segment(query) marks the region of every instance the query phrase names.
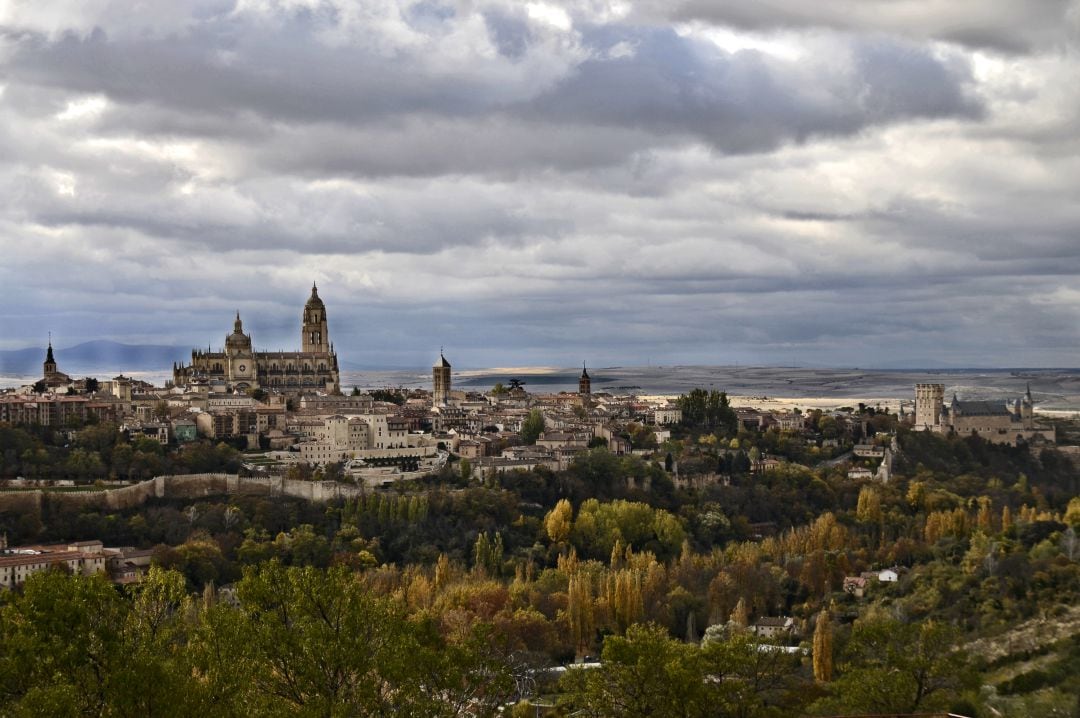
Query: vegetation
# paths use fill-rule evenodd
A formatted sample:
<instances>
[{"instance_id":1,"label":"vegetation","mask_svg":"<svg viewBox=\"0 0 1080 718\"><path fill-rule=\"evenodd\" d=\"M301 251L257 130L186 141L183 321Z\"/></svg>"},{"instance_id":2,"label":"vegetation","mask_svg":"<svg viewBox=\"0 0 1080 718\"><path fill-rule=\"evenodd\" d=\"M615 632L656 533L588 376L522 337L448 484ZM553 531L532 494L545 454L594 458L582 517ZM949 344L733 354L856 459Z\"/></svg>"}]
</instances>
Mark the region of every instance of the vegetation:
<instances>
[{"instance_id":1,"label":"vegetation","mask_svg":"<svg viewBox=\"0 0 1080 718\"><path fill-rule=\"evenodd\" d=\"M20 590L0 597L0 694L3 714L314 714L493 715L499 706L539 696L545 667L599 654L601 667L569 669L556 688L562 714L773 716L948 710L971 716L1069 715L1075 710L1080 646L1080 502L1076 468L1058 451L992 446L976 438L899 431L894 477L888 484L853 478L825 461L833 452L776 429L753 433L724 422L721 397L704 396L706 411L648 458L615 456L599 446L581 453L567 471L510 472L470 484L458 464L409 490L373 492L359 499L321 506L290 499L244 496L154 500L135 510L102 512L46 499L39 511L0 512L0 527L13 543L101 538L106 544L155 547L155 569L141 586L118 591L100 578L37 574ZM198 443L177 451L123 438L111 426L89 427L73 435L0 426L3 475L130 477L158 467L195 471L230 468L239 456L227 446ZM836 431L838 446L857 440L856 425L808 412L811 441ZM752 625L769 616L791 616L795 630L770 641L754 635ZM750 452L801 455L807 462L751 471ZM689 490L673 480L676 473L722 477ZM844 578L868 574L864 597L844 591ZM895 566L898 582L879 583L875 571ZM863 418L888 427L895 417L867 410Z\"/></svg>"}]
</instances>

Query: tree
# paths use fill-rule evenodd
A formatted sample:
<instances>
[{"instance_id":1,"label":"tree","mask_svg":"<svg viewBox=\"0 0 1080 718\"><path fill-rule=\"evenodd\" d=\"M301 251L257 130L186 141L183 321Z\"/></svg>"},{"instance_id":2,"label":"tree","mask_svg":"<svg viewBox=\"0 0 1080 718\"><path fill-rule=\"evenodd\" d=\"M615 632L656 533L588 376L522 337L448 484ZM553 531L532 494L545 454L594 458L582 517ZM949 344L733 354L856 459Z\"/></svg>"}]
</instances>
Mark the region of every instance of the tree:
<instances>
[{"instance_id":1,"label":"tree","mask_svg":"<svg viewBox=\"0 0 1080 718\"><path fill-rule=\"evenodd\" d=\"M28 576L22 592L0 610L0 701L11 714L105 714L110 701L108 678L115 667L123 660L122 639L125 605L104 576L70 576L63 572L49 570Z\"/></svg>"},{"instance_id":2,"label":"tree","mask_svg":"<svg viewBox=\"0 0 1080 718\"><path fill-rule=\"evenodd\" d=\"M595 624L592 586L589 577L579 572L574 572L570 577L568 585L566 617L570 627L571 636L578 656L584 655L592 644Z\"/></svg>"},{"instance_id":3,"label":"tree","mask_svg":"<svg viewBox=\"0 0 1080 718\"><path fill-rule=\"evenodd\" d=\"M865 523L878 524L882 521L882 513L880 495L874 487L867 485L861 488L858 498L856 516L858 521Z\"/></svg>"},{"instance_id":4,"label":"tree","mask_svg":"<svg viewBox=\"0 0 1080 718\"><path fill-rule=\"evenodd\" d=\"M545 420L542 412L537 409L532 409L522 424L520 434L522 441L527 445L534 445L545 428Z\"/></svg>"},{"instance_id":5,"label":"tree","mask_svg":"<svg viewBox=\"0 0 1080 718\"><path fill-rule=\"evenodd\" d=\"M823 609L818 616L813 637L813 669L815 680L826 683L832 680L833 668L833 628L830 614L827 609Z\"/></svg>"},{"instance_id":6,"label":"tree","mask_svg":"<svg viewBox=\"0 0 1080 718\"><path fill-rule=\"evenodd\" d=\"M372 595L352 573L340 566L323 571L309 567L285 568L272 561L256 569L248 569L237 588L240 609L215 608L199 641L199 673L208 677L209 689L219 695L232 694L233 707L249 714L456 716L470 704L480 716L494 716L497 704L513 690L508 667L489 651L490 640L471 630L457 643L444 642L430 622L408 621L399 603ZM214 650L218 640L231 647L226 653Z\"/></svg>"},{"instance_id":7,"label":"tree","mask_svg":"<svg viewBox=\"0 0 1080 718\"><path fill-rule=\"evenodd\" d=\"M461 458L459 466L460 478L463 483L467 483L471 479L472 473L472 464L465 458Z\"/></svg>"},{"instance_id":8,"label":"tree","mask_svg":"<svg viewBox=\"0 0 1080 718\"><path fill-rule=\"evenodd\" d=\"M573 507L567 499L561 499L551 511L545 516L544 523L545 530L550 541L555 544L565 542L570 534L573 515Z\"/></svg>"},{"instance_id":9,"label":"tree","mask_svg":"<svg viewBox=\"0 0 1080 718\"><path fill-rule=\"evenodd\" d=\"M609 636L605 639L600 668L568 671L559 686L565 691L564 699L573 714L585 716L617 716L621 718L633 718L651 716L709 716L707 689L698 648L670 639L663 628L654 624L639 624L629 627L625 637Z\"/></svg>"},{"instance_id":10,"label":"tree","mask_svg":"<svg viewBox=\"0 0 1080 718\"><path fill-rule=\"evenodd\" d=\"M977 683L977 677L970 667L965 653L957 648L960 633L954 627L931 620L920 623L905 623L892 619L865 618L855 623L851 638L845 649L839 678L833 682L833 697L822 702L821 709L873 713L914 712L946 708L961 691Z\"/></svg>"}]
</instances>

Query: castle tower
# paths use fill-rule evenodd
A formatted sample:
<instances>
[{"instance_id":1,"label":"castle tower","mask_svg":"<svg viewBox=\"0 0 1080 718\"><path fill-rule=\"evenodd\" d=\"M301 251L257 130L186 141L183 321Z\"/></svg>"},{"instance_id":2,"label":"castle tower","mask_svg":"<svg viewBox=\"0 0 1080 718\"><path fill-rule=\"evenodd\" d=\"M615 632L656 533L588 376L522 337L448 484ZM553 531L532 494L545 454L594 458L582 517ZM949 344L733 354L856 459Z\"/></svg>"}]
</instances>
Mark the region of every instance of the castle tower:
<instances>
[{"instance_id":1,"label":"castle tower","mask_svg":"<svg viewBox=\"0 0 1080 718\"><path fill-rule=\"evenodd\" d=\"M443 355L441 349L439 359L433 367L433 406L446 406L449 401L451 386L451 366Z\"/></svg>"},{"instance_id":2,"label":"castle tower","mask_svg":"<svg viewBox=\"0 0 1080 718\"><path fill-rule=\"evenodd\" d=\"M318 297L316 285L313 283L311 294L304 308L302 327L302 351L306 353L326 353L330 352L329 343L326 310L322 300Z\"/></svg>"},{"instance_id":3,"label":"castle tower","mask_svg":"<svg viewBox=\"0 0 1080 718\"><path fill-rule=\"evenodd\" d=\"M1034 428L1034 403L1029 384L1028 383L1026 393L1020 402L1020 416L1025 428L1029 429Z\"/></svg>"},{"instance_id":4,"label":"castle tower","mask_svg":"<svg viewBox=\"0 0 1080 718\"><path fill-rule=\"evenodd\" d=\"M591 394L591 379L588 374L585 366L583 362L583 370L579 378L579 385L578 392L580 395L587 396Z\"/></svg>"},{"instance_id":5,"label":"castle tower","mask_svg":"<svg viewBox=\"0 0 1080 718\"><path fill-rule=\"evenodd\" d=\"M48 377L57 373L57 365L54 356L50 338L48 345L47 354L43 366L44 376Z\"/></svg>"},{"instance_id":6,"label":"castle tower","mask_svg":"<svg viewBox=\"0 0 1080 718\"><path fill-rule=\"evenodd\" d=\"M914 429L919 430L931 429L941 424L941 418L945 388L943 384L915 384L915 414Z\"/></svg>"}]
</instances>

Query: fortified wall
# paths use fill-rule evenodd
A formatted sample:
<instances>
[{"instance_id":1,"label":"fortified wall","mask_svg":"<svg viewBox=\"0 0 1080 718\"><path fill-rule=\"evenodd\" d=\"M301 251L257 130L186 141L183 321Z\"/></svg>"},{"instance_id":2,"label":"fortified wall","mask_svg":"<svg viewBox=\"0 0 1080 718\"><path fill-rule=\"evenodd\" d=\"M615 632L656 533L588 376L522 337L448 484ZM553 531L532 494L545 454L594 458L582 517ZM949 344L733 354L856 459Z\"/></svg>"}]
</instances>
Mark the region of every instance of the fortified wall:
<instances>
[{"instance_id":1,"label":"fortified wall","mask_svg":"<svg viewBox=\"0 0 1080 718\"><path fill-rule=\"evenodd\" d=\"M151 498L195 498L226 494L237 494L294 497L317 503L360 497L365 491L362 487L340 483L293 480L282 477L241 477L231 474L191 474L161 476L129 486L99 490L71 491L34 490L30 491L0 491L0 512L40 511L45 500L55 507L120 510L139 506Z\"/></svg>"}]
</instances>

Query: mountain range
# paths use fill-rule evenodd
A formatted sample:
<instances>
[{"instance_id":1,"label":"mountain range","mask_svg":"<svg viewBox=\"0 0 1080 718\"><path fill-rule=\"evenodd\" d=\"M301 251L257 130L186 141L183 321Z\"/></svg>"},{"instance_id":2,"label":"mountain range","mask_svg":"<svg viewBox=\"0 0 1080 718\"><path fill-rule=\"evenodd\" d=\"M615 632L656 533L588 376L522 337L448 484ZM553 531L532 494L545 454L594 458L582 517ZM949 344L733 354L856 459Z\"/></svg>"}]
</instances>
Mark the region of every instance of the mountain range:
<instances>
[{"instance_id":1,"label":"mountain range","mask_svg":"<svg viewBox=\"0 0 1080 718\"><path fill-rule=\"evenodd\" d=\"M95 340L64 348L54 347L54 354L59 370L73 377L105 371L169 371L173 362L184 360L190 356L190 348L159 345L131 345L105 340ZM0 373L18 375L41 376L46 349L33 347L24 349L0 351Z\"/></svg>"}]
</instances>

